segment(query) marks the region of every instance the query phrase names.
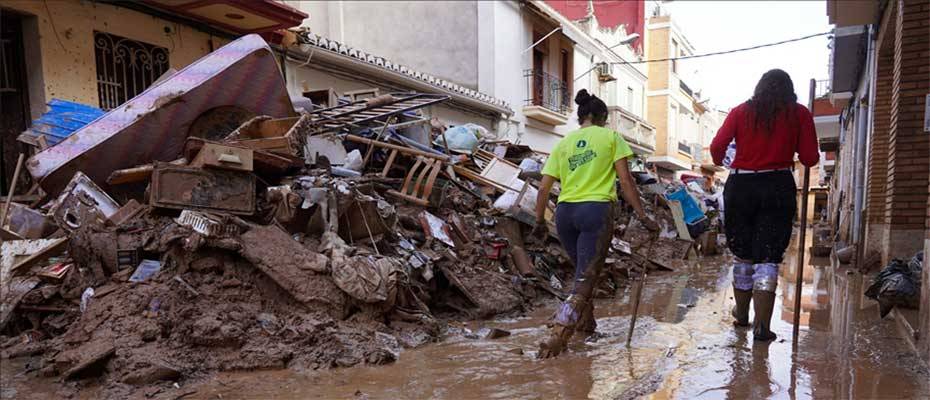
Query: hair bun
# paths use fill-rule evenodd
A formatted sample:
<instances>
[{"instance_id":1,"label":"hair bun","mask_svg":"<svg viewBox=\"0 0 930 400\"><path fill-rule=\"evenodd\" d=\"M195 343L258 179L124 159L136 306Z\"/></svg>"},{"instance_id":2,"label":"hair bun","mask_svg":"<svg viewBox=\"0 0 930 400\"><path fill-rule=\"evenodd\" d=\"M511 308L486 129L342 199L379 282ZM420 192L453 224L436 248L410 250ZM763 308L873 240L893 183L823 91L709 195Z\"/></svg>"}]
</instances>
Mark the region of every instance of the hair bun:
<instances>
[{"instance_id":1,"label":"hair bun","mask_svg":"<svg viewBox=\"0 0 930 400\"><path fill-rule=\"evenodd\" d=\"M586 89L581 89L576 95L574 100L576 104L580 106L585 104L589 102L594 98L590 95Z\"/></svg>"}]
</instances>

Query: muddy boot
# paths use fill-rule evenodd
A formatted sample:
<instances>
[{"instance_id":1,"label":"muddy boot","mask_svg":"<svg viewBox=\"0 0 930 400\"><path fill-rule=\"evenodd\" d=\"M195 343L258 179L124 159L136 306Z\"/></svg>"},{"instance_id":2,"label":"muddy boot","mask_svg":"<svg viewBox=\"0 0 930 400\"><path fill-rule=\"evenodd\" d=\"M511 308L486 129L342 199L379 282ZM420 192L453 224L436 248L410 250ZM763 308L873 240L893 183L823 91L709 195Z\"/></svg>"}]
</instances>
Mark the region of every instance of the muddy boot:
<instances>
[{"instance_id":1,"label":"muddy boot","mask_svg":"<svg viewBox=\"0 0 930 400\"><path fill-rule=\"evenodd\" d=\"M557 356L564 350L579 324L583 311L588 307L589 303L583 296L576 295L572 295L560 305L553 319L553 324L550 330L550 335L547 340L540 343L537 358L543 359Z\"/></svg>"},{"instance_id":2,"label":"muddy boot","mask_svg":"<svg viewBox=\"0 0 930 400\"><path fill-rule=\"evenodd\" d=\"M752 293L752 302L754 307L755 315L753 329L754 340L759 341L770 341L776 339L777 335L770 330L770 324L774 306L775 298L775 292L755 290Z\"/></svg>"},{"instance_id":3,"label":"muddy boot","mask_svg":"<svg viewBox=\"0 0 930 400\"><path fill-rule=\"evenodd\" d=\"M574 332L574 328L557 324L552 326L549 338L539 344L539 351L537 355L537 359L544 359L558 356L566 347Z\"/></svg>"},{"instance_id":4,"label":"muddy boot","mask_svg":"<svg viewBox=\"0 0 930 400\"><path fill-rule=\"evenodd\" d=\"M593 314L593 302L589 302L587 307L585 307L582 313L577 330L580 333L586 336L590 336L596 333L597 323L595 318Z\"/></svg>"},{"instance_id":5,"label":"muddy boot","mask_svg":"<svg viewBox=\"0 0 930 400\"><path fill-rule=\"evenodd\" d=\"M742 290L734 288L734 298L736 303L734 307L732 308L731 313L735 320L733 323L735 327L746 327L750 326L749 321L749 311L750 303L753 297L753 293L752 290Z\"/></svg>"}]
</instances>

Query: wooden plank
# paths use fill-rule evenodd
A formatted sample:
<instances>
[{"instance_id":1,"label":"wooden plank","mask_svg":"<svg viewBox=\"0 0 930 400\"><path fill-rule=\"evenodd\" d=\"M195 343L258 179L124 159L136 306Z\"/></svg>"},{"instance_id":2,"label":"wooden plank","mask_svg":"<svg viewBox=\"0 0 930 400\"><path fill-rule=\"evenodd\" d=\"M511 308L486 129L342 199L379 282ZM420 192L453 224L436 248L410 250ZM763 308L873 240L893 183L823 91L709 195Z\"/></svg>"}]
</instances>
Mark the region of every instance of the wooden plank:
<instances>
[{"instance_id":1,"label":"wooden plank","mask_svg":"<svg viewBox=\"0 0 930 400\"><path fill-rule=\"evenodd\" d=\"M396 150L402 153L415 156L420 156L444 161L448 161L449 157L445 155L441 155L423 151L407 147L361 137L356 135L348 134L345 139L353 142L366 144L389 149Z\"/></svg>"},{"instance_id":2,"label":"wooden plank","mask_svg":"<svg viewBox=\"0 0 930 400\"><path fill-rule=\"evenodd\" d=\"M389 171L393 164L395 158L398 152L397 150L392 150L389 154L388 158L382 171L381 174L382 177L386 177Z\"/></svg>"},{"instance_id":3,"label":"wooden plank","mask_svg":"<svg viewBox=\"0 0 930 400\"><path fill-rule=\"evenodd\" d=\"M113 171L107 179L107 184L112 185L116 185L129 183L142 182L150 179L154 166L153 164L150 164L141 166Z\"/></svg>"},{"instance_id":4,"label":"wooden plank","mask_svg":"<svg viewBox=\"0 0 930 400\"><path fill-rule=\"evenodd\" d=\"M236 141L229 143L231 144L246 147L255 150L264 150L287 149L289 148L289 142L288 138L284 136L265 138L253 139L249 139Z\"/></svg>"}]
</instances>

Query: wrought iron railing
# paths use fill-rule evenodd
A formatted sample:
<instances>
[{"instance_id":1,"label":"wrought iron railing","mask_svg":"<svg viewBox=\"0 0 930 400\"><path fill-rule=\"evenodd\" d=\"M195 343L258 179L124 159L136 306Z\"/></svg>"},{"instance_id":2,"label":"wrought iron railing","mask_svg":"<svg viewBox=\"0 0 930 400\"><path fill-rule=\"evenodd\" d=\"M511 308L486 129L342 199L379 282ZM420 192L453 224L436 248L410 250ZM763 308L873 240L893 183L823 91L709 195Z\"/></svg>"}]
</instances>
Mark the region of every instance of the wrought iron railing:
<instances>
[{"instance_id":1,"label":"wrought iron railing","mask_svg":"<svg viewBox=\"0 0 930 400\"><path fill-rule=\"evenodd\" d=\"M526 80L528 97L525 101L526 106L540 106L555 112L566 114L570 112L570 94L568 85L563 81L556 77L539 70L528 69L524 71L524 76Z\"/></svg>"},{"instance_id":2,"label":"wrought iron railing","mask_svg":"<svg viewBox=\"0 0 930 400\"><path fill-rule=\"evenodd\" d=\"M94 38L99 104L102 109L109 110L117 107L145 90L170 68L169 57L169 49L103 32L95 31Z\"/></svg>"},{"instance_id":3,"label":"wrought iron railing","mask_svg":"<svg viewBox=\"0 0 930 400\"><path fill-rule=\"evenodd\" d=\"M830 80L817 80L815 86L815 98L819 98L831 93Z\"/></svg>"}]
</instances>

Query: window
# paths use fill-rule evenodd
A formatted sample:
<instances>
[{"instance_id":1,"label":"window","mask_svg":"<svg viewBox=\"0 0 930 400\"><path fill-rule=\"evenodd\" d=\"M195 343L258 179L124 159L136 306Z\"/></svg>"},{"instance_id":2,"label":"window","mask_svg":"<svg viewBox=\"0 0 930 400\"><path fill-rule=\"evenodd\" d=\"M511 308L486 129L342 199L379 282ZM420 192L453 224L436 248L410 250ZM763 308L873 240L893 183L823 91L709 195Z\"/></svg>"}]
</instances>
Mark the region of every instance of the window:
<instances>
[{"instance_id":1,"label":"window","mask_svg":"<svg viewBox=\"0 0 930 400\"><path fill-rule=\"evenodd\" d=\"M672 58L671 62L671 66L672 72L677 73L677 61L675 58L679 57L679 46L676 40L672 39L671 44L672 42L671 50L669 58Z\"/></svg>"},{"instance_id":2,"label":"window","mask_svg":"<svg viewBox=\"0 0 930 400\"><path fill-rule=\"evenodd\" d=\"M634 112L633 108L634 100L634 89L631 87L627 87L626 107L628 111L633 112Z\"/></svg>"},{"instance_id":3,"label":"window","mask_svg":"<svg viewBox=\"0 0 930 400\"><path fill-rule=\"evenodd\" d=\"M169 51L165 48L129 39L103 32L95 31L94 37L99 103L101 109L108 110L115 108L144 91L169 69Z\"/></svg>"}]
</instances>

